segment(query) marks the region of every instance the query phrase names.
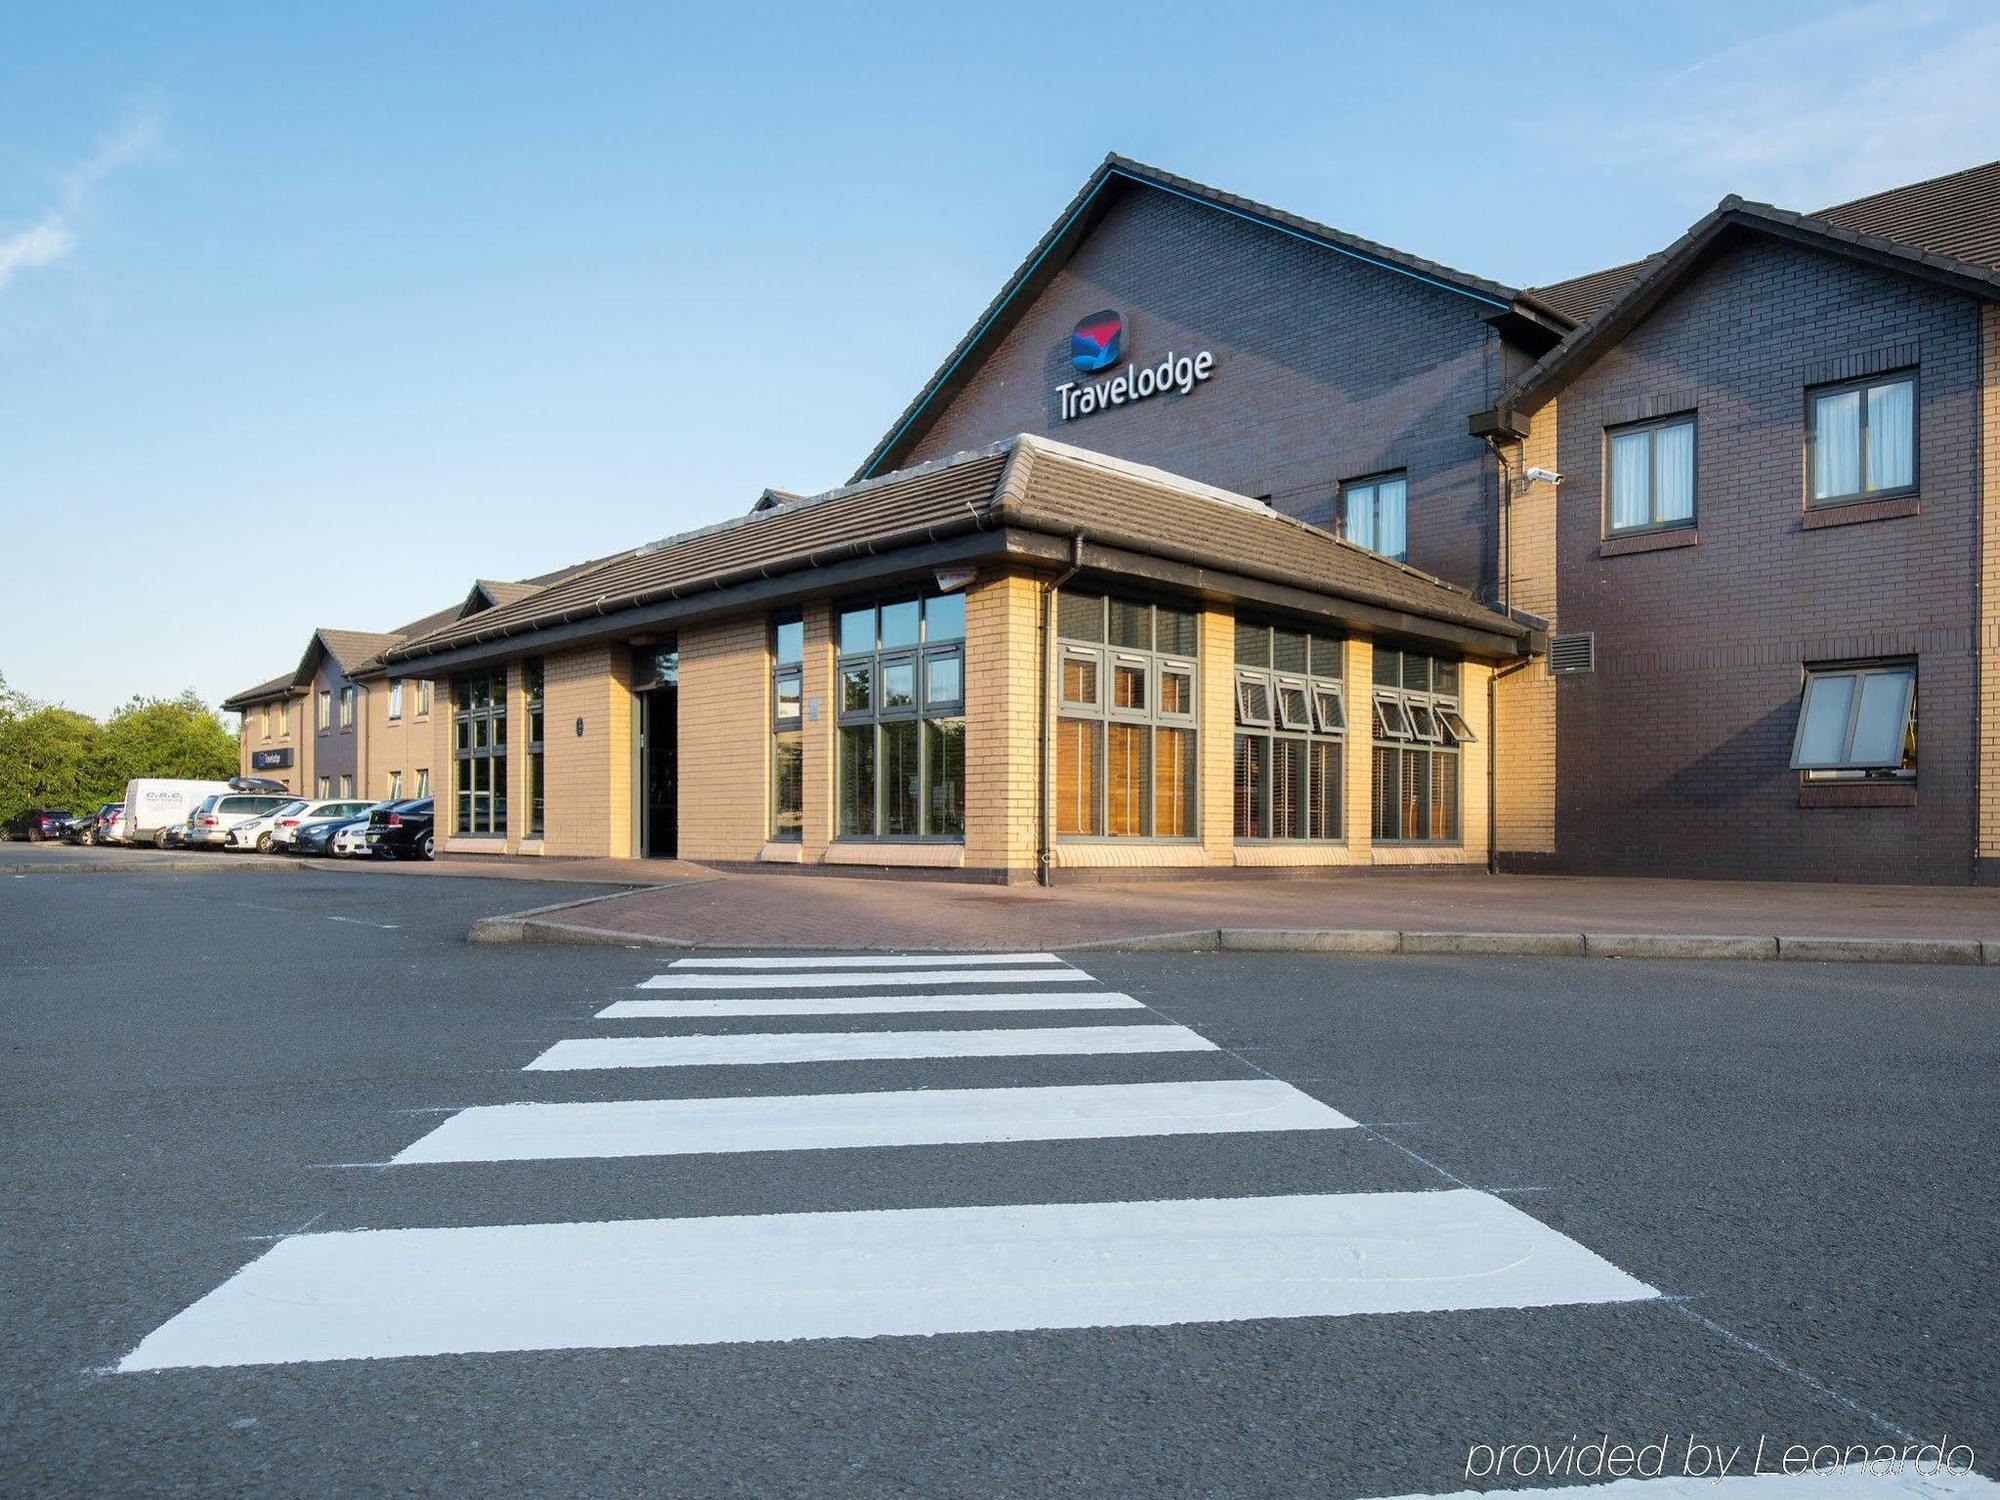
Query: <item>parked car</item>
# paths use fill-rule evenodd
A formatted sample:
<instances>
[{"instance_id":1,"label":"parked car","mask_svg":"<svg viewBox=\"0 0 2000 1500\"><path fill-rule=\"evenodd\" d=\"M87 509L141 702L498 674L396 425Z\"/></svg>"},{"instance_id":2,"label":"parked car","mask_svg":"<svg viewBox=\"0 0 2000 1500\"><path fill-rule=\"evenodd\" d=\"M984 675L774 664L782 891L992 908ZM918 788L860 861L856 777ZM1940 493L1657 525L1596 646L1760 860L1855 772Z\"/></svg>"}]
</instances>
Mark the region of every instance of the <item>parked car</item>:
<instances>
[{"instance_id":1,"label":"parked car","mask_svg":"<svg viewBox=\"0 0 2000 1500\"><path fill-rule=\"evenodd\" d=\"M186 839L189 847L223 848L234 826L275 811L293 799L284 794L230 792L222 795L213 795L203 801L188 822Z\"/></svg>"},{"instance_id":2,"label":"parked car","mask_svg":"<svg viewBox=\"0 0 2000 1500\"><path fill-rule=\"evenodd\" d=\"M153 839L155 846L164 849L184 849L188 847L188 835L192 814L190 818L160 831Z\"/></svg>"},{"instance_id":3,"label":"parked car","mask_svg":"<svg viewBox=\"0 0 2000 1500\"><path fill-rule=\"evenodd\" d=\"M349 858L358 857L373 857L375 851L367 841L368 823L366 816L354 818L339 825L335 831L330 842L330 852L336 856Z\"/></svg>"},{"instance_id":4,"label":"parked car","mask_svg":"<svg viewBox=\"0 0 2000 1500\"><path fill-rule=\"evenodd\" d=\"M434 799L429 797L387 804L370 814L366 839L375 852L402 858L433 859L435 854L434 833Z\"/></svg>"},{"instance_id":5,"label":"parked car","mask_svg":"<svg viewBox=\"0 0 2000 1500\"><path fill-rule=\"evenodd\" d=\"M328 856L333 853L332 840L342 827L355 822L365 822L366 814L378 804L362 802L356 811L318 818L302 823L295 833L293 851L301 855L314 856Z\"/></svg>"},{"instance_id":6,"label":"parked car","mask_svg":"<svg viewBox=\"0 0 2000 1500\"><path fill-rule=\"evenodd\" d=\"M296 799L278 810L269 823L270 849L277 852L296 852L293 847L296 832L303 824L328 818L359 816L376 804L364 799Z\"/></svg>"},{"instance_id":7,"label":"parked car","mask_svg":"<svg viewBox=\"0 0 2000 1500\"><path fill-rule=\"evenodd\" d=\"M168 832L177 826L182 826L206 798L232 792L231 784L223 781L150 778L136 778L128 783L123 801L129 820L127 842L151 842L157 847L170 847Z\"/></svg>"},{"instance_id":8,"label":"parked car","mask_svg":"<svg viewBox=\"0 0 2000 1500\"><path fill-rule=\"evenodd\" d=\"M123 803L111 804L111 810L100 823L97 836L99 844L124 844L130 842L130 820Z\"/></svg>"},{"instance_id":9,"label":"parked car","mask_svg":"<svg viewBox=\"0 0 2000 1500\"><path fill-rule=\"evenodd\" d=\"M65 809L42 808L26 810L0 828L0 834L7 839L19 839L32 843L61 837L72 813Z\"/></svg>"},{"instance_id":10,"label":"parked car","mask_svg":"<svg viewBox=\"0 0 2000 1500\"><path fill-rule=\"evenodd\" d=\"M101 841L101 830L116 811L119 804L109 803L103 805L95 812L72 819L64 829L62 837L65 842L86 846L93 846Z\"/></svg>"}]
</instances>

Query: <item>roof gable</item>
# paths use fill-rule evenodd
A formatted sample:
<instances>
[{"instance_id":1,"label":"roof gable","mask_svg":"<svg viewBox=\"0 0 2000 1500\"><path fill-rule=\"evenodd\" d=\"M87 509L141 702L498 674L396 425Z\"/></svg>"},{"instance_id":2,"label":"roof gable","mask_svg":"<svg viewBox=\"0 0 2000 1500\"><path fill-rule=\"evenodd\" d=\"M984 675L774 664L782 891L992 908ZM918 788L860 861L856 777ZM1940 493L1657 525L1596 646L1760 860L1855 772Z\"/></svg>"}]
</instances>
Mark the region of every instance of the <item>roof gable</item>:
<instances>
[{"instance_id":1,"label":"roof gable","mask_svg":"<svg viewBox=\"0 0 2000 1500\"><path fill-rule=\"evenodd\" d=\"M1140 188L1164 192L1401 275L1408 276L1487 305L1497 313L1516 310L1518 295L1515 289L1111 153L1103 161L860 466L850 482L858 482L888 471L906 455L978 368L979 358L994 348L1071 258L1120 196Z\"/></svg>"},{"instance_id":2,"label":"roof gable","mask_svg":"<svg viewBox=\"0 0 2000 1500\"><path fill-rule=\"evenodd\" d=\"M1955 292L2000 301L2000 269L1971 263L1833 223L1823 217L1799 214L1731 195L1660 254L1643 263L1635 278L1531 367L1506 392L1494 412L1477 414L1471 422L1474 433L1508 430L1501 413L1532 414L1585 371L1721 251L1747 234L1780 239L1816 250L1930 280Z\"/></svg>"}]
</instances>

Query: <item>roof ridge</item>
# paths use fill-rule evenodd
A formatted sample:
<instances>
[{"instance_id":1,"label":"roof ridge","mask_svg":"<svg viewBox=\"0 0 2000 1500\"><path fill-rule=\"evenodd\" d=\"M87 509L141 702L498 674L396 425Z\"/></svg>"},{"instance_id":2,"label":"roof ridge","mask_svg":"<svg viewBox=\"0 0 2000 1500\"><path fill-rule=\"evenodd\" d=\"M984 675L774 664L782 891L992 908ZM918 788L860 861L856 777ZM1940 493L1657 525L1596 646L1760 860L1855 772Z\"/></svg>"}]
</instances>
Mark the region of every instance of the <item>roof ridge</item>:
<instances>
[{"instance_id":1,"label":"roof ridge","mask_svg":"<svg viewBox=\"0 0 2000 1500\"><path fill-rule=\"evenodd\" d=\"M1811 216L1820 217L1867 203L1880 198L1924 188L1956 178L1962 178L1978 172L2000 169L2000 157L1922 179L1881 189L1813 211Z\"/></svg>"}]
</instances>

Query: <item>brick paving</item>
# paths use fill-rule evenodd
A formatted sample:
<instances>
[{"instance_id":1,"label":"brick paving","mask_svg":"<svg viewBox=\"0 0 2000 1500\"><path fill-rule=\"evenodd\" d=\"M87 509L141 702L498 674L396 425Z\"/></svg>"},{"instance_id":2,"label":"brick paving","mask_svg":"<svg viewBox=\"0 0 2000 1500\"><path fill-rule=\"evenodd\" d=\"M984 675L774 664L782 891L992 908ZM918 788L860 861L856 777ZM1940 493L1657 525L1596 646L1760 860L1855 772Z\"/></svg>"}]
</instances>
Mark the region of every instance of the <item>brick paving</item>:
<instances>
[{"instance_id":1,"label":"brick paving","mask_svg":"<svg viewBox=\"0 0 2000 1500\"><path fill-rule=\"evenodd\" d=\"M1495 931L1818 935L2000 939L2000 889L1896 887L1457 874L1373 875L1314 880L1153 882L1020 889L937 882L776 874L711 874L685 864L652 868L679 884L598 900L567 918L559 910L544 918L601 929L709 945L985 949L1037 948L1219 927L1477 932Z\"/></svg>"}]
</instances>

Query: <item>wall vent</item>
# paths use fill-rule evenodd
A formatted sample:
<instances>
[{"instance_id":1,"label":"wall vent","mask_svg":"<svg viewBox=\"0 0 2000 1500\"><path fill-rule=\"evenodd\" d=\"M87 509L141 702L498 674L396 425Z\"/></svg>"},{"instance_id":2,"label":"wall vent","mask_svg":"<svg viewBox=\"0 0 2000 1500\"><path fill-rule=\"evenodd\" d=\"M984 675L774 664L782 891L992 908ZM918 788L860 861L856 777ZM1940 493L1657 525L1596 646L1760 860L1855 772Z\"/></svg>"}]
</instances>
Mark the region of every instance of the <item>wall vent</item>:
<instances>
[{"instance_id":1,"label":"wall vent","mask_svg":"<svg viewBox=\"0 0 2000 1500\"><path fill-rule=\"evenodd\" d=\"M1555 635L1550 638L1548 658L1551 674L1587 673L1594 670L1594 633L1590 631Z\"/></svg>"}]
</instances>

